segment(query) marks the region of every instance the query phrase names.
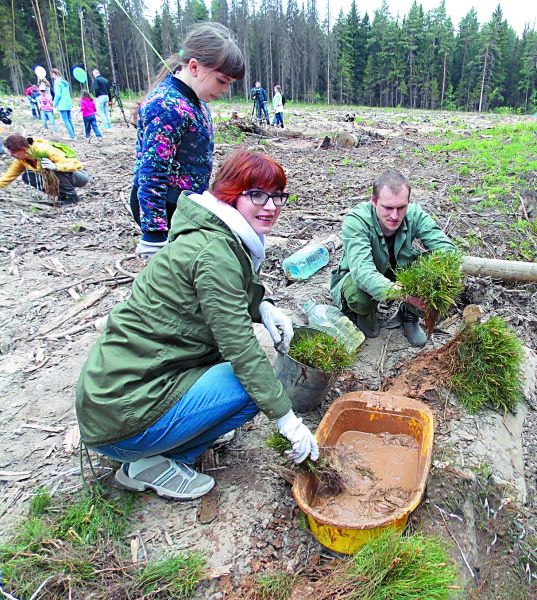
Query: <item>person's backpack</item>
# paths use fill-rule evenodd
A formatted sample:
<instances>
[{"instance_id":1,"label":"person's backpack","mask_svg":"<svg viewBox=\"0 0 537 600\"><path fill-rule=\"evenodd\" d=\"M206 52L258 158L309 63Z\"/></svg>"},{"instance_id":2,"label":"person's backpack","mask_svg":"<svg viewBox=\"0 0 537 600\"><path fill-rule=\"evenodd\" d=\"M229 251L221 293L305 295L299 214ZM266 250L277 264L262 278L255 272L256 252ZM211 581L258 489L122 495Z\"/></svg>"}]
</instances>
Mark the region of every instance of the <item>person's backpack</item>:
<instances>
[{"instance_id":1,"label":"person's backpack","mask_svg":"<svg viewBox=\"0 0 537 600\"><path fill-rule=\"evenodd\" d=\"M61 151L68 158L76 158L77 156L75 151L70 147L60 142L49 142L49 145Z\"/></svg>"},{"instance_id":2,"label":"person's backpack","mask_svg":"<svg viewBox=\"0 0 537 600\"><path fill-rule=\"evenodd\" d=\"M282 106L285 106L286 102L286 98L284 94L282 92L281 96L282 100Z\"/></svg>"}]
</instances>

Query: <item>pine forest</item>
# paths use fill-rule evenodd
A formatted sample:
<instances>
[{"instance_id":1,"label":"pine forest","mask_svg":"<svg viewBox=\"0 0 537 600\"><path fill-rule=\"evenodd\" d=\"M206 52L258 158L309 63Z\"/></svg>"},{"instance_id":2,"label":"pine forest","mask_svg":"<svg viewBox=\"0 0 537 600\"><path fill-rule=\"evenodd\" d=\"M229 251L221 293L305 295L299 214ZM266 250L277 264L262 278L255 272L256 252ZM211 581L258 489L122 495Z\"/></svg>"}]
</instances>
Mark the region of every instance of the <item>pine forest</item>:
<instances>
[{"instance_id":1,"label":"pine forest","mask_svg":"<svg viewBox=\"0 0 537 600\"><path fill-rule=\"evenodd\" d=\"M473 8L457 24L446 15L445 1L427 12L416 1L407 14L399 18L393 17L386 2L371 15L353 0L348 12L322 19L316 0L286 0L212 0L209 9L202 0L164 0L159 11L148 20L143 0L29 0L0 0L0 90L20 94L34 78L33 71L36 65L42 65L49 71L56 66L69 77L75 65L90 70L97 67L123 90L143 91L161 65L158 56L144 39L148 39L161 56L166 57L179 50L183 35L193 23L203 20L216 20L228 26L236 33L248 63L245 79L235 85L231 94L247 97L250 88L257 78L270 90L274 84L281 83L287 97L296 101L433 109L437 108L482 111L508 107L522 111L537 110L537 32L528 26L519 36L504 17L499 5L488 22L480 23Z\"/></svg>"}]
</instances>

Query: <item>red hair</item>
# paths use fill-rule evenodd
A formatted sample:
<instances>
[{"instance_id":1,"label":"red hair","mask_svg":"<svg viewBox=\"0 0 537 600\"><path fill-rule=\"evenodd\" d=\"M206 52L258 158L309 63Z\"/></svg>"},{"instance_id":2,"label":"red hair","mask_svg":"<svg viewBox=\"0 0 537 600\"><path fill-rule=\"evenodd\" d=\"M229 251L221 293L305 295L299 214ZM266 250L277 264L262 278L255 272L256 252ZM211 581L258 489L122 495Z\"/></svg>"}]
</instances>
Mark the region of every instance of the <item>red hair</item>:
<instances>
[{"instance_id":1,"label":"red hair","mask_svg":"<svg viewBox=\"0 0 537 600\"><path fill-rule=\"evenodd\" d=\"M224 202L234 205L237 199L244 191L255 188L262 189L268 191L285 189L287 181L285 173L281 165L276 161L267 155L244 150L236 150L224 160L215 176L211 189L214 196Z\"/></svg>"}]
</instances>

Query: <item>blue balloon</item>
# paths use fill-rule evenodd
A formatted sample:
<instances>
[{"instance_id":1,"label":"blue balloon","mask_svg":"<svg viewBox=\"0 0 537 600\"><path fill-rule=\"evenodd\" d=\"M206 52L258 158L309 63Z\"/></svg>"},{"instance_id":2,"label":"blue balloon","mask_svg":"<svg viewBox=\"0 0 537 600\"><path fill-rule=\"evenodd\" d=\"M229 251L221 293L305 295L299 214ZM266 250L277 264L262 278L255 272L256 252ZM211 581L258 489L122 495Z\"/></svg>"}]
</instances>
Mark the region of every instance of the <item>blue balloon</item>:
<instances>
[{"instance_id":1,"label":"blue balloon","mask_svg":"<svg viewBox=\"0 0 537 600\"><path fill-rule=\"evenodd\" d=\"M73 70L73 75L76 80L82 84L87 82L87 74L85 70L79 67L75 67Z\"/></svg>"}]
</instances>

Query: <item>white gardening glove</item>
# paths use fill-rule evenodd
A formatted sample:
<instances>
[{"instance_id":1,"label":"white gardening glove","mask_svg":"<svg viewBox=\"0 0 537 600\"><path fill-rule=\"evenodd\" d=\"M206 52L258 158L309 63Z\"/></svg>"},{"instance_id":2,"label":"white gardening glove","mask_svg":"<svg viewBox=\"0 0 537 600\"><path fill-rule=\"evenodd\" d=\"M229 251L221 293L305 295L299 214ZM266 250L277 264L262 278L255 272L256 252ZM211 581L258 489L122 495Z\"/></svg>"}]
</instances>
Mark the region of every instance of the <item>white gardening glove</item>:
<instances>
[{"instance_id":1,"label":"white gardening glove","mask_svg":"<svg viewBox=\"0 0 537 600\"><path fill-rule=\"evenodd\" d=\"M41 159L41 167L45 169L54 171L57 170L57 166L54 162L49 159L45 157Z\"/></svg>"},{"instance_id":2,"label":"white gardening glove","mask_svg":"<svg viewBox=\"0 0 537 600\"><path fill-rule=\"evenodd\" d=\"M278 431L290 441L292 445L292 450L286 453L289 459L298 464L304 461L308 456L315 462L319 457L319 451L317 443L313 435L306 425L302 424L302 418L297 418L291 409L287 414L276 420Z\"/></svg>"},{"instance_id":3,"label":"white gardening glove","mask_svg":"<svg viewBox=\"0 0 537 600\"><path fill-rule=\"evenodd\" d=\"M288 353L290 344L293 335L292 320L281 310L268 301L262 301L259 308L261 319L263 324L268 331L274 343L276 350L281 353Z\"/></svg>"},{"instance_id":4,"label":"white gardening glove","mask_svg":"<svg viewBox=\"0 0 537 600\"><path fill-rule=\"evenodd\" d=\"M168 243L168 239L162 242L152 242L141 239L138 243L136 247L135 252L141 259L147 262L163 247Z\"/></svg>"}]
</instances>

